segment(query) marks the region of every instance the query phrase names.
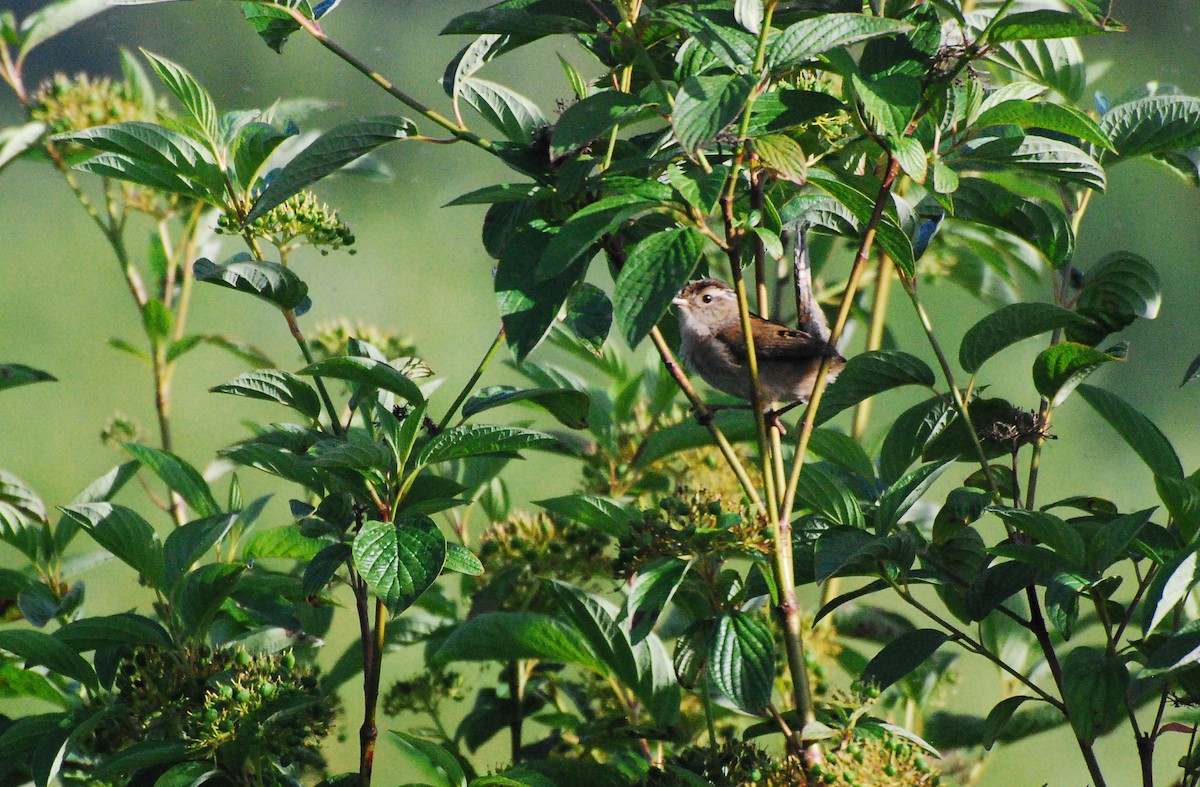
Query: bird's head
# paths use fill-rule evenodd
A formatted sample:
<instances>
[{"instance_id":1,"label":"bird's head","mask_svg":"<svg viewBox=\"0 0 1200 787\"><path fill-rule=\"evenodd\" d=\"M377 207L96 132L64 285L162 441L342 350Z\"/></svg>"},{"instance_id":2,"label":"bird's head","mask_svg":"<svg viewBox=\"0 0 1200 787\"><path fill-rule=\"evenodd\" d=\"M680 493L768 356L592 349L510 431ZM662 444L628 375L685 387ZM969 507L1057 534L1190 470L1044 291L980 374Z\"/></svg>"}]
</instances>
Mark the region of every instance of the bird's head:
<instances>
[{"instance_id":1,"label":"bird's head","mask_svg":"<svg viewBox=\"0 0 1200 787\"><path fill-rule=\"evenodd\" d=\"M736 324L739 318L737 297L734 289L724 282L714 279L705 279L689 283L672 302L678 308L681 321L684 326L699 333L710 333L727 326Z\"/></svg>"}]
</instances>

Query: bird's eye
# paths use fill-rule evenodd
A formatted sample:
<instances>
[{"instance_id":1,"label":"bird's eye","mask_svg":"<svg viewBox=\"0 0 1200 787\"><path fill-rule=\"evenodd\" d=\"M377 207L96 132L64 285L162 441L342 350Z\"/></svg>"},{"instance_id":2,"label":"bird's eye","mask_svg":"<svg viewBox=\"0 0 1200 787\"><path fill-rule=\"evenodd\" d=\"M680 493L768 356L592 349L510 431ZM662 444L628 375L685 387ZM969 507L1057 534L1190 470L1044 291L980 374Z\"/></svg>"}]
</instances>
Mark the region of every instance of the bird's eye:
<instances>
[{"instance_id":1,"label":"bird's eye","mask_svg":"<svg viewBox=\"0 0 1200 787\"><path fill-rule=\"evenodd\" d=\"M702 296L702 300L705 304L709 303L713 300L713 296L710 294L704 294L706 295Z\"/></svg>"}]
</instances>

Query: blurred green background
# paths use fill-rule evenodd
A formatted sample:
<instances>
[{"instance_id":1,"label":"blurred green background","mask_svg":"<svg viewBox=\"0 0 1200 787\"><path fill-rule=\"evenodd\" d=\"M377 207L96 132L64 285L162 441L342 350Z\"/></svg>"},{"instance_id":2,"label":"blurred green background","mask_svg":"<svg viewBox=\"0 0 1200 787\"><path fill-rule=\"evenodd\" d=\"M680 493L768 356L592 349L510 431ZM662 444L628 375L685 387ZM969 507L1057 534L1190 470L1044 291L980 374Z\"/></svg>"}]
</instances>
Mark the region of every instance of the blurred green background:
<instances>
[{"instance_id":1,"label":"blurred green background","mask_svg":"<svg viewBox=\"0 0 1200 787\"><path fill-rule=\"evenodd\" d=\"M107 346L111 336L141 344L138 317L107 248L58 175L48 167L19 162L0 175L0 362L24 363L54 373L60 381L7 391L0 400L0 466L29 482L49 505L63 504L123 456L99 443L100 429L117 412L136 419L153 442L156 438L149 373L138 361ZM469 189L511 179L503 168L473 147L398 143L379 153L396 175L392 182L332 179L316 189L355 229L358 255L302 256L294 263L311 288L314 304L303 325L342 316L408 334L450 391L462 385L499 327L488 259L478 238L483 209L439 207ZM313 42L297 35L280 56L263 46L231 2L190 2L113 9L38 48L28 64L28 85L56 71L119 75L117 49L143 47L182 63L213 91L222 110L267 106L277 99L308 96L336 103L309 124L326 128L344 119L373 114L406 114L405 109ZM1092 379L1135 404L1171 437L1187 471L1200 466L1198 387L1178 387L1185 369L1200 350L1200 310L1197 305L1200 193L1149 163L1116 167L1106 195L1093 201L1081 232L1077 263L1084 268L1111 250L1129 249L1145 256L1160 269L1165 296L1160 317L1127 330L1132 346L1129 362L1104 368ZM333 37L411 94L439 109L447 105L437 80L464 40L436 35L448 20L485 2L345 1L324 26ZM1193 0L1117 0L1114 14L1131 28L1128 34L1083 41L1099 90L1114 96L1148 81L1176 84L1185 92L1200 95L1200 50L1195 47L1200 8ZM1124 510L1156 504L1148 470L1122 450L1114 433L1076 397L1055 413L1054 440L1046 448L1040 492L1044 501L1084 492L1109 495ZM244 371L242 362L215 349L200 349L183 361L174 383L176 451L200 467L209 462L217 449L247 435L242 419L267 421L280 416L273 406L209 394L207 389ZM190 320L192 331L221 333L253 341L287 369L301 364L279 315L265 305L221 289L199 287ZM1000 750L982 783L986 785L1085 784L1086 776L1069 733L1061 731ZM555 102L571 93L553 54L558 51L587 73L594 70L587 56L567 43L551 40L489 64L487 76L519 88L553 117ZM938 331L949 348L986 309L948 284L925 292ZM565 494L574 484L573 468L534 456L511 476L518 499ZM1032 408L1037 402L1026 371L1039 346L1030 341L990 367L992 391ZM126 609L136 588L128 573L107 565L86 575L91 612ZM947 699L956 708L984 714L997 697L994 671L967 668ZM1123 731L1098 744L1099 757L1115 775L1110 784L1134 783L1137 761L1130 737ZM904 350L930 356L907 301L893 299L891 323ZM287 522L286 490L249 471L241 474L248 495L277 492L261 527ZM12 95L0 92L0 125L19 123L24 115ZM353 631L348 608L328 650L329 661L341 653ZM383 746L380 784L399 781L400 757ZM419 666L400 657L385 667L385 684ZM900 412L906 401L900 395L877 402L877 419ZM1028 299L1047 299L1047 283L1030 281L1022 290ZM336 768L351 767L354 745L338 746ZM10 1L8 7L22 18L43 3ZM511 381L514 373L496 366L483 382ZM483 766L499 764L506 752L499 748L485 750ZM17 565L17 554L0 545L0 565ZM348 700L347 734L354 739L354 697ZM1175 757L1162 756L1162 772L1170 774ZM122 502L139 498L132 488Z\"/></svg>"}]
</instances>

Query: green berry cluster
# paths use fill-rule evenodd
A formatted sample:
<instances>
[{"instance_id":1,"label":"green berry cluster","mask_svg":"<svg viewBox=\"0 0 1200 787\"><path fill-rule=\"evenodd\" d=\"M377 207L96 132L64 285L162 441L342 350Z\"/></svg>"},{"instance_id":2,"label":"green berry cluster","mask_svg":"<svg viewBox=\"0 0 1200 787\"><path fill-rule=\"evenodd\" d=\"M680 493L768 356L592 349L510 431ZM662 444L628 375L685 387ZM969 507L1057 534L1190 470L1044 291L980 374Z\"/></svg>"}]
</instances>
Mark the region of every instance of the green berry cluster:
<instances>
[{"instance_id":1,"label":"green berry cluster","mask_svg":"<svg viewBox=\"0 0 1200 787\"><path fill-rule=\"evenodd\" d=\"M607 538L592 528L542 513L536 515L517 510L506 521L494 523L481 537L479 553L490 581L502 583L504 592L499 594L499 607L506 609L529 609L535 607L542 585L541 577L551 577L578 585L584 585L609 576L611 561L605 550ZM486 594L489 589L484 585L475 595Z\"/></svg>"},{"instance_id":2,"label":"green berry cluster","mask_svg":"<svg viewBox=\"0 0 1200 787\"><path fill-rule=\"evenodd\" d=\"M632 523L628 534L621 538L616 565L623 576L630 576L657 559L668 556L701 555L719 559L767 554L769 542L763 521L752 514L742 501L731 505L720 496L704 489L693 490L680 486L675 495L661 498L656 509L643 510L641 521Z\"/></svg>"},{"instance_id":3,"label":"green berry cluster","mask_svg":"<svg viewBox=\"0 0 1200 787\"><path fill-rule=\"evenodd\" d=\"M218 218L218 233L239 235L248 230L253 237L262 238L285 253L306 244L315 247L324 255L330 251L352 246L355 242L355 237L347 224L341 220L336 211L318 200L311 191L301 191L287 200L251 222L243 229L241 221L236 215L225 213Z\"/></svg>"},{"instance_id":4,"label":"green berry cluster","mask_svg":"<svg viewBox=\"0 0 1200 787\"><path fill-rule=\"evenodd\" d=\"M59 72L40 86L34 97L30 115L33 120L45 123L52 134L66 133L108 124L127 121L153 121L155 113L146 111L142 103L135 98L132 88L125 82L115 82L103 77L95 78L83 73L70 77Z\"/></svg>"},{"instance_id":5,"label":"green berry cluster","mask_svg":"<svg viewBox=\"0 0 1200 787\"><path fill-rule=\"evenodd\" d=\"M941 783L941 777L921 756L920 749L910 742L886 732L869 734L857 729L855 735L844 740L835 748L825 749L825 762L811 767L812 783L848 787L935 787Z\"/></svg>"},{"instance_id":6,"label":"green berry cluster","mask_svg":"<svg viewBox=\"0 0 1200 787\"><path fill-rule=\"evenodd\" d=\"M183 740L196 759L214 763L233 783L244 783L250 773L267 780L262 784L281 785L295 783L279 774L278 769L293 775L325 768L319 744L330 730L338 709L337 699L321 691L313 667L298 663L293 653L261 654L238 648L216 650L189 646L177 650L143 645L131 651L117 668L111 696L97 699L114 711L82 744L89 756L101 762L131 745L148 740Z\"/></svg>"},{"instance_id":7,"label":"green berry cluster","mask_svg":"<svg viewBox=\"0 0 1200 787\"><path fill-rule=\"evenodd\" d=\"M729 739L716 750L706 746L690 747L682 750L668 759L667 763L670 767L664 769L652 768L646 778L639 783L648 787L684 787L693 783L672 772L676 768L688 771L707 780L711 784L727 787L793 787L810 783L805 779L802 762L798 758L773 755L752 743Z\"/></svg>"}]
</instances>

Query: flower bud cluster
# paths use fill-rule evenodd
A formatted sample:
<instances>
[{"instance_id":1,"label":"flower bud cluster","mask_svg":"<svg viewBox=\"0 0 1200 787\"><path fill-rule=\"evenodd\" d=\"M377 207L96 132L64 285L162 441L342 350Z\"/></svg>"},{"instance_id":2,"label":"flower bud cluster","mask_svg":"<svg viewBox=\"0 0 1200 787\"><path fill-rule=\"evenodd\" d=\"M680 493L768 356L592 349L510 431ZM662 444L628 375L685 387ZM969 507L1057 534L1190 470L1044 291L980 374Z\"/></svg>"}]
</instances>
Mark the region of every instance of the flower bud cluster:
<instances>
[{"instance_id":1,"label":"flower bud cluster","mask_svg":"<svg viewBox=\"0 0 1200 787\"><path fill-rule=\"evenodd\" d=\"M77 131L98 126L127 121L153 121L155 113L146 111L142 103L134 98L132 87L126 82L117 82L101 77L92 77L82 72L72 77L58 73L38 88L31 110L31 118L46 124L50 133L57 134Z\"/></svg>"},{"instance_id":2,"label":"flower bud cluster","mask_svg":"<svg viewBox=\"0 0 1200 787\"><path fill-rule=\"evenodd\" d=\"M326 204L319 201L311 191L302 191L249 223L244 231L238 216L223 213L218 219L217 233L240 235L246 230L254 237L264 239L279 249L289 251L303 245L313 246L326 255L330 251L352 246L355 242L355 237L348 225L341 220L337 212Z\"/></svg>"}]
</instances>

